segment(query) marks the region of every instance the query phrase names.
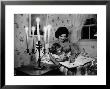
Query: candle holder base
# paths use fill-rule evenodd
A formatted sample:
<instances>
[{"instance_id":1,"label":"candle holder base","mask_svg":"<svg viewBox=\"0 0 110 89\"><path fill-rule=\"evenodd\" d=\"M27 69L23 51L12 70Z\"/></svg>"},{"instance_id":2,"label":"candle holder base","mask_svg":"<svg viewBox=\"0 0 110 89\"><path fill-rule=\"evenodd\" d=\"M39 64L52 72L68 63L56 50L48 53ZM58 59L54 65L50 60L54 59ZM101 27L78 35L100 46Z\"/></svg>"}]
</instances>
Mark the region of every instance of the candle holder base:
<instances>
[{"instance_id":1,"label":"candle holder base","mask_svg":"<svg viewBox=\"0 0 110 89\"><path fill-rule=\"evenodd\" d=\"M29 49L26 49L27 53L29 53Z\"/></svg>"},{"instance_id":2,"label":"candle holder base","mask_svg":"<svg viewBox=\"0 0 110 89\"><path fill-rule=\"evenodd\" d=\"M34 69L38 70L42 70L45 69L45 66L34 66Z\"/></svg>"},{"instance_id":3,"label":"candle holder base","mask_svg":"<svg viewBox=\"0 0 110 89\"><path fill-rule=\"evenodd\" d=\"M41 70L45 68L43 67L45 66L41 65L41 59L40 54L41 56L40 51L41 47L42 49L42 45L40 41L38 41L37 45L36 43L36 47L38 50L38 54L37 54L39 57L37 62L36 63L36 64L34 68L38 70Z\"/></svg>"},{"instance_id":4,"label":"candle holder base","mask_svg":"<svg viewBox=\"0 0 110 89\"><path fill-rule=\"evenodd\" d=\"M29 49L27 49L23 52L25 53L29 53Z\"/></svg>"}]
</instances>

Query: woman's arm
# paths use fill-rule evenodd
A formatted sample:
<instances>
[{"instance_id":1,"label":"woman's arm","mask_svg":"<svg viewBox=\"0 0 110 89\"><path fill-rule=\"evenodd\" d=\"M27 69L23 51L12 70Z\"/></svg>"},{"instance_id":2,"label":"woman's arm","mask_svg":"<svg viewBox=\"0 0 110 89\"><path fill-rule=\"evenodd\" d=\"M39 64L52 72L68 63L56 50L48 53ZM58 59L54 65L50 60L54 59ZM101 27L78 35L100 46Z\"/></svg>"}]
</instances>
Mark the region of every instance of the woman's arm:
<instances>
[{"instance_id":1,"label":"woman's arm","mask_svg":"<svg viewBox=\"0 0 110 89\"><path fill-rule=\"evenodd\" d=\"M77 43L71 43L70 47L71 45L71 55L74 57L72 58L76 58L80 53L80 49Z\"/></svg>"}]
</instances>

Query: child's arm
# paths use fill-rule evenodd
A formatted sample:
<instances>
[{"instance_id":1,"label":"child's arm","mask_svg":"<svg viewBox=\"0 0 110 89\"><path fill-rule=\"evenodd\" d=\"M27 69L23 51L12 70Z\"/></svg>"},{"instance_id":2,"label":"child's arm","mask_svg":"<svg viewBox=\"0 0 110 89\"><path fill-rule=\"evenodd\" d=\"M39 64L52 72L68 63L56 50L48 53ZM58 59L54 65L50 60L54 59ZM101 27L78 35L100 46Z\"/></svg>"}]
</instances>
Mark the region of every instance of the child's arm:
<instances>
[{"instance_id":1,"label":"child's arm","mask_svg":"<svg viewBox=\"0 0 110 89\"><path fill-rule=\"evenodd\" d=\"M56 61L55 57L51 56L53 55L49 53L50 59L55 65L59 65L59 63L60 62Z\"/></svg>"}]
</instances>

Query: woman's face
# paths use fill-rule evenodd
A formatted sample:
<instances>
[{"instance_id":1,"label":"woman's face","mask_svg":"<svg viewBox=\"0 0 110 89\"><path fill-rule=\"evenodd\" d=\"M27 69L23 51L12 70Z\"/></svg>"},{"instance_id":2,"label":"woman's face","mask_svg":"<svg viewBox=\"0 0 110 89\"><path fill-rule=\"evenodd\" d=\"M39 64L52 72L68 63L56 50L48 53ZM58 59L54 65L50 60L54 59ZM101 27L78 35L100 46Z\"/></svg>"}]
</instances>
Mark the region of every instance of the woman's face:
<instances>
[{"instance_id":1,"label":"woman's face","mask_svg":"<svg viewBox=\"0 0 110 89\"><path fill-rule=\"evenodd\" d=\"M67 37L66 38L66 34L63 34L59 36L59 40L62 42L64 42Z\"/></svg>"}]
</instances>

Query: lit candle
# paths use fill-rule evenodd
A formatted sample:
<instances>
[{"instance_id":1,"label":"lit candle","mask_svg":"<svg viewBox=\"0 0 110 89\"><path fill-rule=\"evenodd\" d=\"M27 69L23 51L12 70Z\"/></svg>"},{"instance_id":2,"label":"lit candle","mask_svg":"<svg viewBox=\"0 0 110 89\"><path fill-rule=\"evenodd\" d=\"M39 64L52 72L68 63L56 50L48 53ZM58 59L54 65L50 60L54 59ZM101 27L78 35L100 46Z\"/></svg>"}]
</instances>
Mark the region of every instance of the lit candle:
<instances>
[{"instance_id":1,"label":"lit candle","mask_svg":"<svg viewBox=\"0 0 110 89\"><path fill-rule=\"evenodd\" d=\"M32 33L34 37L34 35L35 27L33 25L32 27Z\"/></svg>"},{"instance_id":2,"label":"lit candle","mask_svg":"<svg viewBox=\"0 0 110 89\"><path fill-rule=\"evenodd\" d=\"M28 41L28 27L25 27L25 30L27 39Z\"/></svg>"},{"instance_id":3,"label":"lit candle","mask_svg":"<svg viewBox=\"0 0 110 89\"><path fill-rule=\"evenodd\" d=\"M48 31L47 26L44 26L44 37L45 47L45 51L47 54L48 50L48 45L46 41L47 41L47 29Z\"/></svg>"},{"instance_id":4,"label":"lit candle","mask_svg":"<svg viewBox=\"0 0 110 89\"><path fill-rule=\"evenodd\" d=\"M40 41L40 37L39 26L40 18L37 17L36 19L37 25L37 29L38 41Z\"/></svg>"},{"instance_id":5,"label":"lit candle","mask_svg":"<svg viewBox=\"0 0 110 89\"><path fill-rule=\"evenodd\" d=\"M47 29L44 25L44 29L43 27L44 31L44 41L46 44L46 39Z\"/></svg>"},{"instance_id":6,"label":"lit candle","mask_svg":"<svg viewBox=\"0 0 110 89\"><path fill-rule=\"evenodd\" d=\"M29 34L31 31L31 14L29 14Z\"/></svg>"},{"instance_id":7,"label":"lit candle","mask_svg":"<svg viewBox=\"0 0 110 89\"><path fill-rule=\"evenodd\" d=\"M25 27L26 36L27 48L28 50L28 27Z\"/></svg>"},{"instance_id":8,"label":"lit candle","mask_svg":"<svg viewBox=\"0 0 110 89\"><path fill-rule=\"evenodd\" d=\"M49 45L50 35L51 27L53 26L49 25L47 26L48 32L48 43Z\"/></svg>"},{"instance_id":9,"label":"lit candle","mask_svg":"<svg viewBox=\"0 0 110 89\"><path fill-rule=\"evenodd\" d=\"M32 26L32 31L33 43L33 49L32 49L34 53L34 34L35 28L36 27Z\"/></svg>"}]
</instances>

